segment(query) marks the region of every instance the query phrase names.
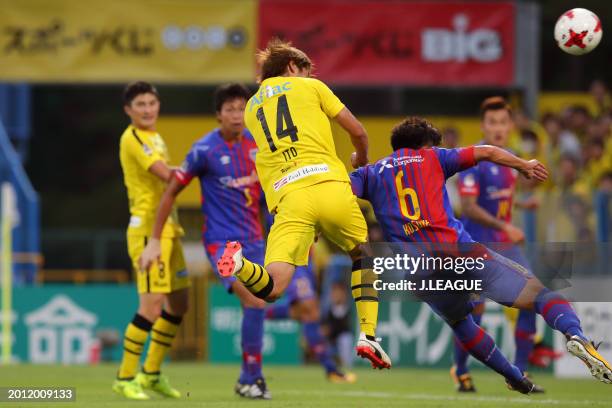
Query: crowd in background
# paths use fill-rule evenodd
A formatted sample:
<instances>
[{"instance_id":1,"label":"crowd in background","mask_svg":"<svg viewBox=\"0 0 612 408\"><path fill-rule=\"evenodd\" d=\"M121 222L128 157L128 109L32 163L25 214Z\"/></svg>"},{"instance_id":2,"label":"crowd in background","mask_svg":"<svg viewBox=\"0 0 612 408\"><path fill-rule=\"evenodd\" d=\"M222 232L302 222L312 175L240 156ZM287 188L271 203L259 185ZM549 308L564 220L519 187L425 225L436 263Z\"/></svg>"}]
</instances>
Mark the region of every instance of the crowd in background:
<instances>
[{"instance_id":1,"label":"crowd in background","mask_svg":"<svg viewBox=\"0 0 612 408\"><path fill-rule=\"evenodd\" d=\"M521 110L515 110L514 115L515 128L508 147L524 158L536 158L545 164L551 173L549 181L541 185L535 185L525 180L521 180L518 193L526 196L536 216L536 242L592 242L599 239L597 229L603 227L597 223L606 222L597 213L596 208L602 196L612 195L612 142L610 142L612 125L612 97L606 84L599 80L593 82L590 88L590 94L594 101L594 109L578 104L568 106L559 112L545 112L536 120L530 120ZM443 130L443 142L445 147L461 146L461 137L455 128L448 128ZM456 211L460 214L459 201L452 179L448 184L449 192ZM522 224L524 219L515 216L515 222ZM604 227L609 231L610 225ZM603 201L604 205L610 201Z\"/></svg>"}]
</instances>

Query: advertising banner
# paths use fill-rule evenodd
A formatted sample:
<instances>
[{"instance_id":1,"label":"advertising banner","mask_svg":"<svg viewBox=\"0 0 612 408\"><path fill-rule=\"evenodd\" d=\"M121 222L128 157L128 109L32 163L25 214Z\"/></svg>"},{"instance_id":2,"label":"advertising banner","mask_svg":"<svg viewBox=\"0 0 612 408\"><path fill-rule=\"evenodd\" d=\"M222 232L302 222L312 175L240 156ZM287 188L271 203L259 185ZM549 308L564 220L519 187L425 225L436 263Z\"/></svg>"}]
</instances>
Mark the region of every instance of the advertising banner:
<instances>
[{"instance_id":1,"label":"advertising banner","mask_svg":"<svg viewBox=\"0 0 612 408\"><path fill-rule=\"evenodd\" d=\"M449 368L453 363L452 357L453 349L453 334L451 328L443 322L441 318L436 315L427 304L421 302L392 300L382 300L379 306L379 321L376 335L382 337L382 344L395 366ZM510 318L510 311L493 302L487 302L481 325L493 338L504 355L512 359L515 351L514 329ZM542 319L538 317L537 324L539 334L549 341L552 336L551 330L547 327ZM470 365L484 367L481 363L470 357ZM517 309L511 309L515 314Z\"/></svg>"},{"instance_id":2,"label":"advertising banner","mask_svg":"<svg viewBox=\"0 0 612 408\"><path fill-rule=\"evenodd\" d=\"M28 0L22 1L0 0L0 81L81 82L122 82L139 79L161 82L211 83L230 80L251 81L254 76L254 57L256 6L255 0L240 0L229 2L221 0L210 0L203 2L182 0L174 1L131 1L109 0L93 4L76 0Z\"/></svg>"},{"instance_id":3,"label":"advertising banner","mask_svg":"<svg viewBox=\"0 0 612 408\"><path fill-rule=\"evenodd\" d=\"M12 360L37 364L85 364L99 360L118 361L123 353L122 338L126 326L138 305L138 298L134 285L88 285L84 286L66 285L44 285L46 286L14 288L13 294L12 331L13 343Z\"/></svg>"},{"instance_id":4,"label":"advertising banner","mask_svg":"<svg viewBox=\"0 0 612 408\"><path fill-rule=\"evenodd\" d=\"M416 86L508 86L514 81L515 8L511 2L490 2L360 1L342 0L331 2L318 0L292 1L289 8L283 0L261 0L259 14L259 46L263 47L271 38L278 37L292 42L307 53L314 61L319 79L336 84L402 84Z\"/></svg>"}]
</instances>

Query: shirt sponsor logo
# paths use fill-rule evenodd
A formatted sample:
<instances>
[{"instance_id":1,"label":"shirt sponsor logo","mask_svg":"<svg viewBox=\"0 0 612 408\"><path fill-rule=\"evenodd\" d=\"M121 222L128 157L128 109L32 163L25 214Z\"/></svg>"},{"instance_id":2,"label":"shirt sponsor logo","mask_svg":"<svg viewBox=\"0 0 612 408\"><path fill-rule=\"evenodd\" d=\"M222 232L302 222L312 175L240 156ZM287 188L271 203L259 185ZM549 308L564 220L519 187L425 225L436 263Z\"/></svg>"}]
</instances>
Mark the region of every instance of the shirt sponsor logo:
<instances>
[{"instance_id":1,"label":"shirt sponsor logo","mask_svg":"<svg viewBox=\"0 0 612 408\"><path fill-rule=\"evenodd\" d=\"M487 193L488 199L493 199L491 200L500 199L511 198L513 194L513 188L497 189L497 187L493 186L489 186L487 189Z\"/></svg>"},{"instance_id":2,"label":"shirt sponsor logo","mask_svg":"<svg viewBox=\"0 0 612 408\"><path fill-rule=\"evenodd\" d=\"M239 188L252 185L259 182L259 180L256 172L254 170L250 175L236 178L234 178L231 176L225 176L220 178L219 181L223 186L234 188Z\"/></svg>"},{"instance_id":3,"label":"shirt sponsor logo","mask_svg":"<svg viewBox=\"0 0 612 408\"><path fill-rule=\"evenodd\" d=\"M262 104L266 98L271 98L275 96L283 93L292 89L291 86L291 82L287 81L281 85L260 87L258 93L253 96L250 101L249 106L249 111L252 111L253 107Z\"/></svg>"},{"instance_id":4,"label":"shirt sponsor logo","mask_svg":"<svg viewBox=\"0 0 612 408\"><path fill-rule=\"evenodd\" d=\"M396 167L402 166L413 163L420 163L424 161L423 157L419 155L413 156L404 156L390 159L386 159L381 162L381 167L378 174L382 173L386 169L390 169Z\"/></svg>"},{"instance_id":5,"label":"shirt sponsor logo","mask_svg":"<svg viewBox=\"0 0 612 408\"><path fill-rule=\"evenodd\" d=\"M302 167L288 174L277 181L273 184L274 192L279 190L286 185L294 182L300 179L316 174L326 173L329 172L329 168L327 164L320 164L316 165L311 165Z\"/></svg>"}]
</instances>

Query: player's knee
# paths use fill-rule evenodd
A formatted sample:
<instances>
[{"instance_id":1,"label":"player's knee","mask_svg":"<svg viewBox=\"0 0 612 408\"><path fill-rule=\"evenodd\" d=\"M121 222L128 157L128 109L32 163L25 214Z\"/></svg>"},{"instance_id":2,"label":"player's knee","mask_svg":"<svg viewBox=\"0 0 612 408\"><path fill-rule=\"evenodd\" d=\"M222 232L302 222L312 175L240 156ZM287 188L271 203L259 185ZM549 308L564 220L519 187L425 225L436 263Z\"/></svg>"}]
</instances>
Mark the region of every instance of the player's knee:
<instances>
[{"instance_id":1,"label":"player's knee","mask_svg":"<svg viewBox=\"0 0 612 408\"><path fill-rule=\"evenodd\" d=\"M176 304L169 306L167 311L171 314L175 316L182 316L186 314L188 310L188 303L186 300L184 303Z\"/></svg>"},{"instance_id":2,"label":"player's knee","mask_svg":"<svg viewBox=\"0 0 612 408\"><path fill-rule=\"evenodd\" d=\"M282 295L285 288L280 286L282 285L277 281L273 281L273 286L269 293L265 294L264 298L266 302L271 303L272 303L279 299Z\"/></svg>"},{"instance_id":3,"label":"player's knee","mask_svg":"<svg viewBox=\"0 0 612 408\"><path fill-rule=\"evenodd\" d=\"M258 298L254 296L249 296L242 299L241 300L241 301L243 308L262 309L264 309L266 305L266 301L262 299Z\"/></svg>"},{"instance_id":4,"label":"player's knee","mask_svg":"<svg viewBox=\"0 0 612 408\"><path fill-rule=\"evenodd\" d=\"M540 293L544 288L543 284L536 278L529 278L525 286L514 303L513 306L520 309L525 309L530 310L534 309L536 300Z\"/></svg>"},{"instance_id":5,"label":"player's knee","mask_svg":"<svg viewBox=\"0 0 612 408\"><path fill-rule=\"evenodd\" d=\"M276 293L273 291L265 298L265 302L269 303L273 303L278 300L281 296L281 294L280 293Z\"/></svg>"},{"instance_id":6,"label":"player's knee","mask_svg":"<svg viewBox=\"0 0 612 408\"><path fill-rule=\"evenodd\" d=\"M138 314L139 314L151 322L154 322L161 314L162 306L161 301L159 304L155 303L141 304L138 310Z\"/></svg>"}]
</instances>

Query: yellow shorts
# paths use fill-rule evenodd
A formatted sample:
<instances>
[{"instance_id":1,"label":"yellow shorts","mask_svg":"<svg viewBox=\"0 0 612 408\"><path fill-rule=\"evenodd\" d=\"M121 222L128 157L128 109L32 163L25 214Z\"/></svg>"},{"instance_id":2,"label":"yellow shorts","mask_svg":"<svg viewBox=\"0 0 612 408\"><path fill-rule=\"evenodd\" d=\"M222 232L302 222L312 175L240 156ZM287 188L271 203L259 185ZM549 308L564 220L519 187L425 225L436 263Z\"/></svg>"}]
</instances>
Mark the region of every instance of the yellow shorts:
<instances>
[{"instance_id":1,"label":"yellow shorts","mask_svg":"<svg viewBox=\"0 0 612 408\"><path fill-rule=\"evenodd\" d=\"M320 231L329 239L345 251L351 251L358 245L367 242L367 226L359 206L348 182L328 181L303 188L289 193L282 198L277 208L272 228L268 237L265 261L265 265L274 262L286 262L297 266L308 265L308 254L316 233Z\"/></svg>"},{"instance_id":2,"label":"yellow shorts","mask_svg":"<svg viewBox=\"0 0 612 408\"><path fill-rule=\"evenodd\" d=\"M147 238L143 236L129 235L127 237L129 255L132 261L133 268L136 274L138 293L170 293L190 286L190 282L188 277L180 238L163 238L160 240L161 244L161 260L153 264L148 271L141 271L138 264L140 256L146 244Z\"/></svg>"}]
</instances>

